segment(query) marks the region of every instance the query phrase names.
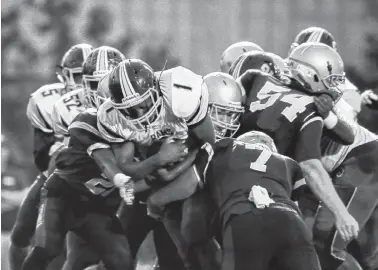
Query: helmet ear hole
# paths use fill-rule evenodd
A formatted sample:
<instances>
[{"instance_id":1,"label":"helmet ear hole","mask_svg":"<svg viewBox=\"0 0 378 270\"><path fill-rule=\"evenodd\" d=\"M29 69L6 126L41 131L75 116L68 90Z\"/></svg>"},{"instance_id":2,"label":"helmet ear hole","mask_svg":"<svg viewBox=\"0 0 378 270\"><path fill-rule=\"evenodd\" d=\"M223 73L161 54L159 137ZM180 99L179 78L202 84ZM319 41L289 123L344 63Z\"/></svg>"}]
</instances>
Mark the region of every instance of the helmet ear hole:
<instances>
[{"instance_id":1,"label":"helmet ear hole","mask_svg":"<svg viewBox=\"0 0 378 270\"><path fill-rule=\"evenodd\" d=\"M319 82L319 79L317 75L315 74L313 77L313 78L315 82Z\"/></svg>"}]
</instances>

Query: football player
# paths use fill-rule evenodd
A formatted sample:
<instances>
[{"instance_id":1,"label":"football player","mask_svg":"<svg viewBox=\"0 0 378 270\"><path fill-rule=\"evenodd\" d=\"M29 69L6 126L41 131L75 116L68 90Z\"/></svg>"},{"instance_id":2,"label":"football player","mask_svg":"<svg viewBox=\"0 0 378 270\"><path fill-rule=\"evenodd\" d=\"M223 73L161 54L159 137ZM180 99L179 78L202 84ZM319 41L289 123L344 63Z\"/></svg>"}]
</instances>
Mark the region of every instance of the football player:
<instances>
[{"instance_id":1,"label":"football player","mask_svg":"<svg viewBox=\"0 0 378 270\"><path fill-rule=\"evenodd\" d=\"M378 178L375 172L378 167L378 137L355 122L355 116L352 108L342 97L333 109L339 119L343 119L352 127L355 137L353 144L347 145L341 145L325 134L322 140L322 163L328 173L333 175L333 182L339 195L348 209L349 213L358 221L360 228L364 228L371 214L378 204L377 194L378 190ZM330 86L338 86L344 72L342 60L336 51L321 43L305 43L293 50L289 57L289 65L302 73L298 79L311 86L311 90L315 92ZM334 230L334 221L332 215L322 202L318 209L315 217L314 238L323 269L335 269L345 260L342 266L346 269L358 269L358 263L345 251L349 242L341 238ZM378 265L365 265L365 259L375 253L378 241L375 231L370 229L370 240L364 243L357 239L365 254L357 254L363 257L361 261L362 269L375 269ZM361 253L361 249L356 252Z\"/></svg>"},{"instance_id":2,"label":"football player","mask_svg":"<svg viewBox=\"0 0 378 270\"><path fill-rule=\"evenodd\" d=\"M33 127L34 147L33 153L34 157L34 161L40 173L30 189L28 193L20 207L16 221L12 231L10 251L10 263L14 269L19 269L23 261L25 254L24 248L29 245L35 229L38 213L38 207L41 188L46 179L50 158L56 150L63 146L61 139L56 137L52 128L52 121L51 117L53 106L58 99L66 93L75 89L81 85L82 65L83 61L92 49L92 46L85 44L79 44L70 48L63 57L61 62L62 74L58 76L63 83L48 84L40 88L31 95L27 108L27 115Z\"/></svg>"},{"instance_id":3,"label":"football player","mask_svg":"<svg viewBox=\"0 0 378 270\"><path fill-rule=\"evenodd\" d=\"M218 139L226 138L228 137L232 138L239 128L240 124L239 119L244 111L243 103L243 93L239 86L231 75L220 72L214 72L205 76L204 80L207 86L209 94L209 113L213 123L216 137Z\"/></svg>"},{"instance_id":4,"label":"football player","mask_svg":"<svg viewBox=\"0 0 378 270\"><path fill-rule=\"evenodd\" d=\"M209 144L204 145L197 156L195 163L197 170L203 173L203 181L208 188L217 206L219 212L222 231L223 247L222 270L247 269L267 270L272 269L321 269L317 257L310 235L300 215L300 211L292 200L300 188L305 182L299 164L292 159L279 154L272 139L264 133L256 131L252 131L244 134L236 139L226 138L217 141L213 147Z\"/></svg>"},{"instance_id":5,"label":"football player","mask_svg":"<svg viewBox=\"0 0 378 270\"><path fill-rule=\"evenodd\" d=\"M246 41L241 41L243 42L238 42L231 45L223 52L221 57L220 64L220 68L221 72L228 73L231 66L234 61L241 55L246 52L251 51L259 51L263 52L264 50L258 45L254 43Z\"/></svg>"},{"instance_id":6,"label":"football player","mask_svg":"<svg viewBox=\"0 0 378 270\"><path fill-rule=\"evenodd\" d=\"M212 122L207 114L208 104L208 92L202 77L183 67L178 67L163 71L156 76L150 66L140 60L130 59L121 63L111 74L109 85L111 99L106 101L99 109L98 116L98 125L103 137L110 141L120 167L125 173L135 179L141 179L163 168L153 153L155 145L159 145L164 138L171 137L176 141L172 142L182 149L182 156L177 159L183 158L190 159L192 153L187 154L187 146L181 142L192 143L195 148L204 141L213 142L215 138ZM149 205L162 207L171 202L178 201L189 198L198 188L198 178L193 167L191 169L181 168L185 172L177 177L171 178L172 182L163 188L156 190L148 200ZM172 233L173 228L168 225L170 218L162 218L188 269L195 264L189 257L186 244L179 233ZM134 153L137 148L142 161L133 162ZM183 211L184 215L192 215L191 211Z\"/></svg>"},{"instance_id":7,"label":"football player","mask_svg":"<svg viewBox=\"0 0 378 270\"><path fill-rule=\"evenodd\" d=\"M339 86L339 89L343 91L343 97L352 107L356 116L361 110L361 104L365 104L370 108L374 109L377 107L373 105L378 100L378 96L371 90L365 90L360 96L360 92L355 85L353 85L346 77L345 84ZM318 27L310 27L303 30L298 34L293 42L289 51L289 55L294 48L303 43L308 42L317 42L325 44L337 50L337 45L335 40L333 36L330 32L325 29Z\"/></svg>"},{"instance_id":8,"label":"football player","mask_svg":"<svg viewBox=\"0 0 378 270\"><path fill-rule=\"evenodd\" d=\"M272 59L264 54L251 51L248 56L243 57L234 63L231 70L235 78L239 76L240 83L246 91L247 101L245 105L246 111L241 119L241 126L238 133L242 134L252 130L263 131L274 139L279 153L291 157L299 163L303 170L308 184L313 192L329 207L336 218L337 229L343 238L349 240L357 236L358 230L358 225L354 218L349 214L347 209L337 194L329 176L320 162L320 141L324 126L334 129L337 125L345 131L336 134L351 133L351 140L346 138L347 142L353 141L353 134L342 121L339 121L333 113L333 117L327 116L325 120L317 115L313 97L306 94L306 89L297 81L290 79L290 85L280 80L275 71L276 69ZM339 78L336 74L331 73L327 79L333 81ZM256 67L260 70L250 70Z\"/></svg>"}]
</instances>

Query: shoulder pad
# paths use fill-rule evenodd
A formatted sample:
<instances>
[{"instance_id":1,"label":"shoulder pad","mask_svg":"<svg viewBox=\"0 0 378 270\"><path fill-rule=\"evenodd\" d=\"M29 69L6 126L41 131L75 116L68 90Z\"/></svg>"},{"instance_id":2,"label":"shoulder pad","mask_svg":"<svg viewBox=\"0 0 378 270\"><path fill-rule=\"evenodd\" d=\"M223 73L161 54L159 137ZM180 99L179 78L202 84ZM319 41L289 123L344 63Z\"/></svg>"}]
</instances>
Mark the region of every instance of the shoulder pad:
<instances>
[{"instance_id":1,"label":"shoulder pad","mask_svg":"<svg viewBox=\"0 0 378 270\"><path fill-rule=\"evenodd\" d=\"M160 89L162 93L165 104L167 105L176 117L185 119L186 120L191 120L195 118L198 111L206 110L207 113L208 97L207 88L202 76L199 75L186 68L179 66L163 72L160 81ZM203 119L203 113L199 118Z\"/></svg>"}]
</instances>

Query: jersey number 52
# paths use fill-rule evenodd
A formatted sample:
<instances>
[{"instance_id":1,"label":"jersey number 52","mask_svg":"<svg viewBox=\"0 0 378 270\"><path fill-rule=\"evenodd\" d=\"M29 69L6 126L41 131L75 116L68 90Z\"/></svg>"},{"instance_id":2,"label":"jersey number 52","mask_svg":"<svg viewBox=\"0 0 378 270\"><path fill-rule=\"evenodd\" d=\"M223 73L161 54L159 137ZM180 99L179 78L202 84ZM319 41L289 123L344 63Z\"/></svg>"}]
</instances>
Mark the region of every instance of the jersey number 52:
<instances>
[{"instance_id":1,"label":"jersey number 52","mask_svg":"<svg viewBox=\"0 0 378 270\"><path fill-rule=\"evenodd\" d=\"M281 113L283 115L291 122L295 120L298 115L306 110L306 106L313 101L313 97L309 96L305 96L298 94L288 94L284 95L284 93L290 91L290 90L270 82L266 82L262 89L258 92L257 97L260 100L250 103L250 111L253 112L263 110L273 105L277 101L279 100L290 105L285 108ZM266 103L261 103L263 99L267 99Z\"/></svg>"}]
</instances>

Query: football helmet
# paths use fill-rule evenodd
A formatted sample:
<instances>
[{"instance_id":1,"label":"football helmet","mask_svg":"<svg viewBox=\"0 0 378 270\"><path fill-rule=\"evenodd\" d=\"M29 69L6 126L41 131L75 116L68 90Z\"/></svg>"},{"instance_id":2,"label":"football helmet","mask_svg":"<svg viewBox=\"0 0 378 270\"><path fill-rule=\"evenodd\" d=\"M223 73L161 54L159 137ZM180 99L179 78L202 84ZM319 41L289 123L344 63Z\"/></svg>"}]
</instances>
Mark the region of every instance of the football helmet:
<instances>
[{"instance_id":1,"label":"football helmet","mask_svg":"<svg viewBox=\"0 0 378 270\"><path fill-rule=\"evenodd\" d=\"M234 61L241 55L246 52L251 51L259 51L263 52L264 50L258 45L254 43L246 41L241 41L243 42L238 42L233 44L226 49L223 53L221 57L220 63L220 67L221 71L225 73L229 73L230 68Z\"/></svg>"},{"instance_id":2,"label":"football helmet","mask_svg":"<svg viewBox=\"0 0 378 270\"><path fill-rule=\"evenodd\" d=\"M268 150L272 152L277 153L277 149L273 139L265 133L258 131L250 131L248 132L243 134L238 137L237 137L236 141L242 142L252 148L264 150Z\"/></svg>"},{"instance_id":3,"label":"football helmet","mask_svg":"<svg viewBox=\"0 0 378 270\"><path fill-rule=\"evenodd\" d=\"M58 78L65 84L66 88L72 90L77 88L82 87L82 68L83 64L87 57L93 49L92 45L84 44L78 44L70 48L64 55L62 59L60 67L61 69L61 75L57 74Z\"/></svg>"},{"instance_id":4,"label":"football helmet","mask_svg":"<svg viewBox=\"0 0 378 270\"><path fill-rule=\"evenodd\" d=\"M160 114L160 110L162 102L153 70L148 64L138 59L128 59L123 61L110 73L109 84L109 90L113 107L119 110L126 118L129 124L135 128L144 130L157 119Z\"/></svg>"},{"instance_id":5,"label":"football helmet","mask_svg":"<svg viewBox=\"0 0 378 270\"><path fill-rule=\"evenodd\" d=\"M109 84L110 73L107 74L101 78L98 84L97 91L95 96L95 100L96 106L97 108L101 106L102 102L103 104L105 100L110 97Z\"/></svg>"},{"instance_id":6,"label":"football helmet","mask_svg":"<svg viewBox=\"0 0 378 270\"><path fill-rule=\"evenodd\" d=\"M251 51L243 54L233 63L230 70L230 74L236 79L242 75L245 72L250 69L260 70L278 78L280 77L280 70L271 56L264 52L255 51Z\"/></svg>"},{"instance_id":7,"label":"football helmet","mask_svg":"<svg viewBox=\"0 0 378 270\"><path fill-rule=\"evenodd\" d=\"M205 76L204 80L207 86L209 94L209 113L213 123L217 139L228 137L233 137L239 128L240 124L239 119L244 111L244 107L242 105L243 97L242 92L239 86L235 81L233 77L228 74L220 72L214 72Z\"/></svg>"},{"instance_id":8,"label":"football helmet","mask_svg":"<svg viewBox=\"0 0 378 270\"><path fill-rule=\"evenodd\" d=\"M337 88L338 85L345 83L345 77L343 60L335 50L328 46L322 43L307 42L296 47L290 55L289 58L288 66L294 78L295 78L301 82L306 86L312 88L308 90L316 92L326 90L332 87Z\"/></svg>"},{"instance_id":9,"label":"football helmet","mask_svg":"<svg viewBox=\"0 0 378 270\"><path fill-rule=\"evenodd\" d=\"M114 48L106 46L102 46L97 48L90 53L86 59L83 65L83 76L84 96L86 100L87 105L91 107L97 107L96 100L98 83L103 76L108 73L112 70L121 62L125 59L124 55L118 50Z\"/></svg>"},{"instance_id":10,"label":"football helmet","mask_svg":"<svg viewBox=\"0 0 378 270\"><path fill-rule=\"evenodd\" d=\"M278 68L281 73L281 74L285 75L290 76L290 70L288 68L286 63L284 59L278 55L270 52L266 52L267 55L273 59L274 63Z\"/></svg>"},{"instance_id":11,"label":"football helmet","mask_svg":"<svg viewBox=\"0 0 378 270\"><path fill-rule=\"evenodd\" d=\"M301 44L308 42L314 42L323 43L331 47L336 50L337 50L337 45L332 34L325 29L318 27L310 27L301 31L296 37L290 48L289 52L289 56L293 50L298 46Z\"/></svg>"}]
</instances>

